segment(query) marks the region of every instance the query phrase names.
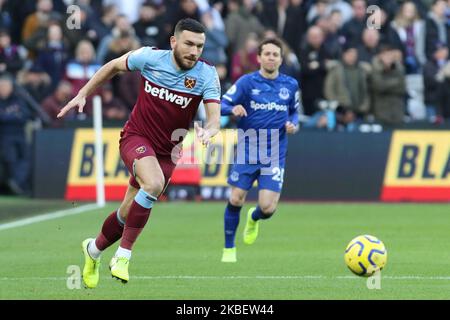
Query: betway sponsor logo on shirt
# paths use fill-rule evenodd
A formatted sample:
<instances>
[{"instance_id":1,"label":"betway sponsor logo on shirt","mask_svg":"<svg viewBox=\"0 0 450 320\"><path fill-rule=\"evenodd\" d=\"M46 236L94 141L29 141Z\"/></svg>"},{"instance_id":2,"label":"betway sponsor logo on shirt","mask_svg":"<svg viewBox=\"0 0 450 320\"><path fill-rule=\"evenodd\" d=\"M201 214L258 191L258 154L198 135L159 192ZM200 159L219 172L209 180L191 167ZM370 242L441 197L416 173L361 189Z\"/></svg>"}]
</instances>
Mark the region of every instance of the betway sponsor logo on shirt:
<instances>
[{"instance_id":1,"label":"betway sponsor logo on shirt","mask_svg":"<svg viewBox=\"0 0 450 320\"><path fill-rule=\"evenodd\" d=\"M147 81L145 81L145 85L144 89L145 91L153 96L165 101L173 103L182 107L183 109L187 107L192 100L192 98L185 97L172 92L169 90L165 88L161 88L153 86Z\"/></svg>"},{"instance_id":2,"label":"betway sponsor logo on shirt","mask_svg":"<svg viewBox=\"0 0 450 320\"><path fill-rule=\"evenodd\" d=\"M250 107L255 110L267 110L272 111L270 110L281 111L287 111L288 107L287 105L280 105L276 103L273 102L269 103L258 103L252 100L250 102Z\"/></svg>"}]
</instances>

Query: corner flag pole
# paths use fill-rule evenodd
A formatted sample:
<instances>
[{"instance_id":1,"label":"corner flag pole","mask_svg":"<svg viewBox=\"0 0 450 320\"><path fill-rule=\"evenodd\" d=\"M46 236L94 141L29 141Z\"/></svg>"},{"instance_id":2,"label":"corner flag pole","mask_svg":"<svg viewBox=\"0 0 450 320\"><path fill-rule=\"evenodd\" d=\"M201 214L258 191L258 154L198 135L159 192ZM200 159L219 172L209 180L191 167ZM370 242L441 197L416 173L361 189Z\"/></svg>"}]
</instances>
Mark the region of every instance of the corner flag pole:
<instances>
[{"instance_id":1,"label":"corner flag pole","mask_svg":"<svg viewBox=\"0 0 450 320\"><path fill-rule=\"evenodd\" d=\"M95 137L95 157L96 179L96 192L97 204L100 208L105 206L105 196L104 173L103 149L102 126L102 102L100 96L95 96L93 99L93 114Z\"/></svg>"}]
</instances>

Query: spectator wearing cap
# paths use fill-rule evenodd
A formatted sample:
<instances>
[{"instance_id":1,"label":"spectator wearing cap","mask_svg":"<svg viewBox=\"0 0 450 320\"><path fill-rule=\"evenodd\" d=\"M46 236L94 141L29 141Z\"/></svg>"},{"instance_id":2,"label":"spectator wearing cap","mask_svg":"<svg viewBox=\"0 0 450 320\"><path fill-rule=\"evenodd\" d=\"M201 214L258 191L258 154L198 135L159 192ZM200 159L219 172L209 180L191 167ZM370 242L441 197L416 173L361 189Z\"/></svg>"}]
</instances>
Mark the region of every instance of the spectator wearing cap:
<instances>
[{"instance_id":1,"label":"spectator wearing cap","mask_svg":"<svg viewBox=\"0 0 450 320\"><path fill-rule=\"evenodd\" d=\"M368 76L366 70L358 60L358 52L355 45L354 47L351 43L344 47L341 60L335 63L328 72L325 80L324 91L325 98L328 100L337 101L339 106L353 113L359 118L363 118L368 114L370 106L370 102L367 83Z\"/></svg>"},{"instance_id":2,"label":"spectator wearing cap","mask_svg":"<svg viewBox=\"0 0 450 320\"><path fill-rule=\"evenodd\" d=\"M450 119L450 63L448 57L449 53L448 48L444 43L438 43L435 47L432 59L427 61L424 68L425 101L427 108L427 115L430 122L437 123L442 123L443 118Z\"/></svg>"},{"instance_id":3,"label":"spectator wearing cap","mask_svg":"<svg viewBox=\"0 0 450 320\"><path fill-rule=\"evenodd\" d=\"M426 35L425 37L426 41L425 46L426 57L428 60L432 60L435 52L435 47L437 43L448 44L448 34L446 16L447 1L443 0L433 0L433 3L426 19L425 24Z\"/></svg>"},{"instance_id":4,"label":"spectator wearing cap","mask_svg":"<svg viewBox=\"0 0 450 320\"><path fill-rule=\"evenodd\" d=\"M387 125L397 125L403 123L405 112L405 96L406 92L405 77L405 72L401 57L390 45L381 45L379 51L372 63L372 69L369 80L369 89L371 96L371 107L376 120Z\"/></svg>"},{"instance_id":5,"label":"spectator wearing cap","mask_svg":"<svg viewBox=\"0 0 450 320\"><path fill-rule=\"evenodd\" d=\"M30 110L23 100L15 94L14 89L13 80L11 76L7 74L0 75L0 165L2 165L6 174L6 178L7 184L13 193L18 194L23 194L30 189L29 182L29 176L31 163L29 146L26 140L25 131L25 125L32 117Z\"/></svg>"},{"instance_id":6,"label":"spectator wearing cap","mask_svg":"<svg viewBox=\"0 0 450 320\"><path fill-rule=\"evenodd\" d=\"M0 31L0 73L7 72L15 76L19 70L23 67L24 62L19 54L19 50L18 46L12 44L10 34L4 29Z\"/></svg>"}]
</instances>

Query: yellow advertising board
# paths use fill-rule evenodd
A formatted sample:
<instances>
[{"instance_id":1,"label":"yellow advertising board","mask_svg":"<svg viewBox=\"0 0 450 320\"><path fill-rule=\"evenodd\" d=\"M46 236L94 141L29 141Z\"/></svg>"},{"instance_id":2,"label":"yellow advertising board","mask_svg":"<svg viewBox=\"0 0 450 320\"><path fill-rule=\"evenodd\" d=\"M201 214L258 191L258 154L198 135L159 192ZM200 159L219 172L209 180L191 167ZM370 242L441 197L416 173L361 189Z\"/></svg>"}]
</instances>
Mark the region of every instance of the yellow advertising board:
<instances>
[{"instance_id":1,"label":"yellow advertising board","mask_svg":"<svg viewBox=\"0 0 450 320\"><path fill-rule=\"evenodd\" d=\"M193 131L189 132L183 143L183 153L190 152L194 154L193 160L200 168L202 173L201 186L227 186L227 179L234 147L236 143L237 135L235 130L222 130L214 139L207 150L194 137ZM96 196L95 140L94 129L83 128L75 130L65 196L67 200L94 200ZM112 128L103 130L103 146L105 195L107 200L122 200L127 187L129 178L129 172L120 157L119 148L120 128Z\"/></svg>"},{"instance_id":2,"label":"yellow advertising board","mask_svg":"<svg viewBox=\"0 0 450 320\"><path fill-rule=\"evenodd\" d=\"M381 199L385 201L417 200L418 201L450 201L450 131L396 131L392 134L390 149L387 161Z\"/></svg>"}]
</instances>

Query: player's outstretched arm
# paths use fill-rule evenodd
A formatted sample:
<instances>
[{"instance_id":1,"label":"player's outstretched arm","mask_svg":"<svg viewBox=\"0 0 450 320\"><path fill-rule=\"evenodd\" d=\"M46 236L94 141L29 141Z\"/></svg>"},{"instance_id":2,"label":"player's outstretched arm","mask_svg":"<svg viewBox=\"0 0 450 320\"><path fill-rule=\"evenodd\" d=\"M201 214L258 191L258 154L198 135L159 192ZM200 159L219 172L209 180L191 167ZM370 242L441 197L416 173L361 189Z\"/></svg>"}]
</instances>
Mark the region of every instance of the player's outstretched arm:
<instances>
[{"instance_id":1,"label":"player's outstretched arm","mask_svg":"<svg viewBox=\"0 0 450 320\"><path fill-rule=\"evenodd\" d=\"M90 95L99 87L105 82L115 76L118 72L129 71L126 64L128 55L132 52L128 52L122 56L113 60L112 60L100 68L88 82L85 86L82 87L78 93L67 105L62 108L57 116L59 118L63 117L68 111L74 108L78 107L78 112L82 112L84 107L86 103L86 98Z\"/></svg>"},{"instance_id":2,"label":"player's outstretched arm","mask_svg":"<svg viewBox=\"0 0 450 320\"><path fill-rule=\"evenodd\" d=\"M204 128L200 128L196 123L195 125L195 129L197 133L197 137L201 140L203 145L208 146L212 137L213 137L219 132L220 128L220 107L219 103L213 102L205 103L205 108L207 120L206 124Z\"/></svg>"}]
</instances>

